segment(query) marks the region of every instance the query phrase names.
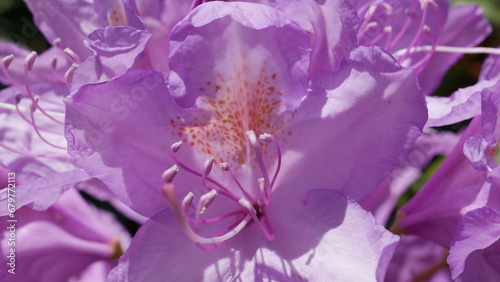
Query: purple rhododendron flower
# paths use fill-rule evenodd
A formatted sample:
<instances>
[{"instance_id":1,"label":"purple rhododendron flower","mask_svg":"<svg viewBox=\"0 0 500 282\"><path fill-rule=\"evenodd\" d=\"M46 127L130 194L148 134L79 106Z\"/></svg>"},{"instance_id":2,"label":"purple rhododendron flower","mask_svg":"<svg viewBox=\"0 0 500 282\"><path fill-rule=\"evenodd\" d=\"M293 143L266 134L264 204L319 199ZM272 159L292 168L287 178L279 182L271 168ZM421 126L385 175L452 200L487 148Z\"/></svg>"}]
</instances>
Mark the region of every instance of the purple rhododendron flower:
<instances>
[{"instance_id":1,"label":"purple rhododendron flower","mask_svg":"<svg viewBox=\"0 0 500 282\"><path fill-rule=\"evenodd\" d=\"M2 234L0 236L1 243L2 263L0 276L3 281L70 281L70 279L79 279L91 281L102 281L127 247L130 239L128 233L119 225L115 221L112 215L92 209L73 188L64 193L57 202L44 211L35 211L25 207L20 208L15 215L15 221L6 221L13 218L6 216L1 217ZM8 272L8 270L14 271L14 275Z\"/></svg>"},{"instance_id":2,"label":"purple rhododendron flower","mask_svg":"<svg viewBox=\"0 0 500 282\"><path fill-rule=\"evenodd\" d=\"M492 30L478 5L451 6L448 0L243 0L239 1L183 0L25 0L39 29L53 46L39 55L9 42L0 42L0 82L8 86L0 92L0 188L11 184L4 175L16 174L16 275L8 274L9 237L12 233L7 221L13 191L0 190L2 271L0 280L25 281L150 281L163 280L202 281L324 280L341 281L498 281L500 197L497 152L500 140L499 55L487 58L476 85L458 90L449 97L430 97L449 68L465 53L500 54L500 49L476 47ZM91 198L111 203L118 212L143 224L129 244L129 237L107 212L98 212L82 199L79 190ZM428 128L448 125L472 118L466 130L455 133ZM436 156L449 155L434 174L424 170ZM426 176L431 179L400 209L401 202ZM389 223L398 208L393 234L381 226Z\"/></svg>"},{"instance_id":3,"label":"purple rhododendron flower","mask_svg":"<svg viewBox=\"0 0 500 282\"><path fill-rule=\"evenodd\" d=\"M103 181L123 202L144 215L153 217L141 229L109 279L113 280L188 279L284 279L297 278L318 279L329 277L336 279L382 280L397 239L375 223L374 219L353 201L366 197L399 162L398 157L407 153L426 120L424 101L411 70L405 70L385 52L376 48L359 48L326 64L342 61L337 71L309 81L311 47L308 35L285 14L274 8L260 4L210 2L199 6L175 27L171 34L168 88L161 73L132 68L121 76L102 83L82 86L67 99L67 135L70 153L90 175Z\"/></svg>"}]
</instances>

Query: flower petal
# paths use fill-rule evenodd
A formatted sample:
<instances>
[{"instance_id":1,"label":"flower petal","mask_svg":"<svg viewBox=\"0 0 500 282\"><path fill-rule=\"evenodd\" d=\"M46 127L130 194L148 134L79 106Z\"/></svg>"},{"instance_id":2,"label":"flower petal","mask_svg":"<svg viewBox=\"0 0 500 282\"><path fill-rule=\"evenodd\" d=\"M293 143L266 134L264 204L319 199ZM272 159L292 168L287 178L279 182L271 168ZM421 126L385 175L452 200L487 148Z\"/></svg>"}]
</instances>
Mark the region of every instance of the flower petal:
<instances>
[{"instance_id":1,"label":"flower petal","mask_svg":"<svg viewBox=\"0 0 500 282\"><path fill-rule=\"evenodd\" d=\"M418 87L413 73L409 70L403 70L387 53L376 48L361 47L351 53L351 57L338 72L326 76L314 83L312 93L307 97L298 110L294 122L284 129L281 138L286 152L283 157L283 162L293 164L284 168L280 175L286 177L283 181L290 183L301 183L305 190L312 186L337 190L356 200L362 199L380 183L404 157L419 135L426 120L426 111L423 96Z\"/></svg>"},{"instance_id":2,"label":"flower petal","mask_svg":"<svg viewBox=\"0 0 500 282\"><path fill-rule=\"evenodd\" d=\"M265 5L239 2L229 3L214 1L199 6L174 28L171 35L170 60L171 73L169 83L173 98L183 107L192 107L198 97L203 96L210 98L222 95L216 92L240 92L247 88L263 91L272 88L273 97L278 93L283 93L287 108L296 106L305 94L308 81L309 53L309 39L306 33L298 27L287 17L277 10Z\"/></svg>"},{"instance_id":3,"label":"flower petal","mask_svg":"<svg viewBox=\"0 0 500 282\"><path fill-rule=\"evenodd\" d=\"M143 53L147 40L151 37L148 32L130 27L108 27L94 31L90 34L85 41L85 43L95 57L90 57L76 69L73 78L72 91L86 84L106 81L125 72L134 65L139 54Z\"/></svg>"},{"instance_id":4,"label":"flower petal","mask_svg":"<svg viewBox=\"0 0 500 282\"><path fill-rule=\"evenodd\" d=\"M455 238L451 245L450 254L448 260L452 273L452 277L458 281L498 281L500 278L500 250L500 214L494 209L488 207L484 207L469 212L463 216L458 225Z\"/></svg>"},{"instance_id":5,"label":"flower petal","mask_svg":"<svg viewBox=\"0 0 500 282\"><path fill-rule=\"evenodd\" d=\"M88 180L89 176L83 170L72 170L60 173L53 173L35 180L23 185L18 184L15 191L16 201L16 209L26 206L38 211L41 211L46 209L56 202L64 192L78 183ZM8 191L7 189L0 190L0 216L4 216L10 213L8 209L8 194L12 194L12 191Z\"/></svg>"},{"instance_id":6,"label":"flower petal","mask_svg":"<svg viewBox=\"0 0 500 282\"><path fill-rule=\"evenodd\" d=\"M89 175L103 181L119 199L136 211L146 216L151 216L166 206L161 194L162 173L174 164L168 153L169 146L181 139L171 133L171 119L176 119L182 113L169 96L162 74L152 71L131 69L122 76L105 83L84 86L67 98L67 135L69 152ZM195 177L186 177L179 175L179 179L187 189L193 189Z\"/></svg>"},{"instance_id":7,"label":"flower petal","mask_svg":"<svg viewBox=\"0 0 500 282\"><path fill-rule=\"evenodd\" d=\"M46 39L51 42L57 38L61 38L64 47L68 47L74 51L82 60L91 54L86 49L82 43L86 36L92 31L96 29L107 25L104 19L100 18L94 10L91 2L83 0L57 0L49 0L45 1L31 0L25 1L33 15L37 26L43 32Z\"/></svg>"},{"instance_id":8,"label":"flower petal","mask_svg":"<svg viewBox=\"0 0 500 282\"><path fill-rule=\"evenodd\" d=\"M400 223L400 228L403 232L424 237L444 246L449 246L459 220L465 212L485 205L488 201L490 193L495 189L490 181L486 181L487 174L475 169L463 153L464 142L470 137L481 132L480 117L476 117L470 124L455 147L431 178L410 201L401 208L402 219Z\"/></svg>"},{"instance_id":9,"label":"flower petal","mask_svg":"<svg viewBox=\"0 0 500 282\"><path fill-rule=\"evenodd\" d=\"M342 61L351 50L355 48L357 41L357 31L359 19L356 12L347 1L329 0L320 2L312 0L278 0L276 3L276 8L283 12L297 23L303 29L309 33L311 37L311 47L312 51L310 71L312 79L318 78L320 76L338 69Z\"/></svg>"},{"instance_id":10,"label":"flower petal","mask_svg":"<svg viewBox=\"0 0 500 282\"><path fill-rule=\"evenodd\" d=\"M408 235L403 235L396 249L395 254L388 268L386 277L384 281L388 282L409 281L419 281L429 278L429 282L435 282L452 281L449 269L446 266L446 256L448 251L441 246L420 237ZM437 268L436 273L431 272Z\"/></svg>"},{"instance_id":11,"label":"flower petal","mask_svg":"<svg viewBox=\"0 0 500 282\"><path fill-rule=\"evenodd\" d=\"M141 227L135 236L130 246L121 258L117 267L113 269L108 277L107 281L153 281L157 280L172 281L231 281L240 273L253 255L263 237L255 227L247 228L235 238L231 239L215 249L210 251L202 251L184 234L178 220L171 210L164 210L153 217Z\"/></svg>"},{"instance_id":12,"label":"flower petal","mask_svg":"<svg viewBox=\"0 0 500 282\"><path fill-rule=\"evenodd\" d=\"M262 281L273 280L284 281L305 279L313 281L383 281L386 269L396 247L399 237L390 233L382 226L376 224L374 218L369 212L365 211L354 201L335 191L318 189L310 191L306 194L295 194L291 197L289 191L281 190L273 195L273 202L266 211L266 216L276 235L275 241L265 241L254 256L253 265L249 265L242 275L246 281Z\"/></svg>"}]
</instances>

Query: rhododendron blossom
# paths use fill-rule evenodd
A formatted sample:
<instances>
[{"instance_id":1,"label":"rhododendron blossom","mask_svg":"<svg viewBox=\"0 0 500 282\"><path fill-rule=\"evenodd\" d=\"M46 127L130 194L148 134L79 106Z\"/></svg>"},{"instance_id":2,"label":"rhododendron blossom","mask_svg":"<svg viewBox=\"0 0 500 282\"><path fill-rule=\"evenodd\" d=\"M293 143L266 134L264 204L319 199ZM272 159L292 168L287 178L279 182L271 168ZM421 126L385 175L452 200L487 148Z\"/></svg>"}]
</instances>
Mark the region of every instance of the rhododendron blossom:
<instances>
[{"instance_id":1,"label":"rhododendron blossom","mask_svg":"<svg viewBox=\"0 0 500 282\"><path fill-rule=\"evenodd\" d=\"M8 87L0 91L0 189L0 217L4 230L0 242L3 260L1 279L8 281L287 281L291 280L324 281L452 281L498 280L499 212L498 167L499 125L499 48L475 47L493 30L477 5L452 6L448 0L101 0L25 0L39 29L53 46L39 54L7 42L0 42L0 82ZM490 53L476 84L459 90L446 97L432 96L450 67L465 53ZM129 229L132 239L108 212L94 209L82 198L113 213ZM7 254L15 253L16 274L6 270ZM470 120L464 131L438 128ZM15 249L10 249L13 234L17 239Z\"/></svg>"}]
</instances>

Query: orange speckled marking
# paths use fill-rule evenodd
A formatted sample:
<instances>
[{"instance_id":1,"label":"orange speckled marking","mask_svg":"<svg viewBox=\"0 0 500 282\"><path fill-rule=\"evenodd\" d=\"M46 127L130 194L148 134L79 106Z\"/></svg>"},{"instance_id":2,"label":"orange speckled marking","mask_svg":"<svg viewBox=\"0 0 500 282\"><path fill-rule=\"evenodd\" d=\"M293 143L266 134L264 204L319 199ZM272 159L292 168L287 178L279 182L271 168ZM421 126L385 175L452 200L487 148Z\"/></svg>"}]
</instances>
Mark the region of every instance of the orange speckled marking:
<instances>
[{"instance_id":1,"label":"orange speckled marking","mask_svg":"<svg viewBox=\"0 0 500 282\"><path fill-rule=\"evenodd\" d=\"M125 26L127 25L127 21L123 4L119 4L115 3L112 8L108 11L107 18L109 25L114 26Z\"/></svg>"},{"instance_id":2,"label":"orange speckled marking","mask_svg":"<svg viewBox=\"0 0 500 282\"><path fill-rule=\"evenodd\" d=\"M282 130L286 123L281 116L284 109L282 93L276 84L277 73L268 73L266 67L265 61L256 75L252 75L247 64L243 63L235 64L232 77L217 72L215 81L207 81L199 89L201 95L197 100L197 106L201 111L205 121L200 123L171 121L174 126L184 137L184 141L205 154L214 156L216 162L233 162L244 163L247 153L248 143L246 131L254 130L257 136L264 133L276 134ZM243 55L241 62L246 57ZM263 153L268 150L264 148Z\"/></svg>"}]
</instances>

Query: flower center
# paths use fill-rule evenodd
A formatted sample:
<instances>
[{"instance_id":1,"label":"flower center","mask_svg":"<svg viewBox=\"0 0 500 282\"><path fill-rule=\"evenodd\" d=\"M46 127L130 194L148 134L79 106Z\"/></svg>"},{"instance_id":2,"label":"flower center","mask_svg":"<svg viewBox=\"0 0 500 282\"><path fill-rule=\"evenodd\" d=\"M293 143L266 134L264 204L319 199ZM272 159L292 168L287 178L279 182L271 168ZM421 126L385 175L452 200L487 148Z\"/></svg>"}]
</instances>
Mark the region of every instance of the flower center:
<instances>
[{"instance_id":1,"label":"flower center","mask_svg":"<svg viewBox=\"0 0 500 282\"><path fill-rule=\"evenodd\" d=\"M258 140L253 130L246 133L249 145L253 149L257 164L263 176L257 179L259 191L252 191L253 185L247 186L240 182L234 172L227 163L221 163L220 168L225 176L231 179L234 185L227 187L209 176L212 170L215 158L209 155L204 165L204 171L198 172L190 168L178 159L175 154L182 147L182 142L174 143L170 149L171 155L176 164L163 174L164 183L162 191L179 220L186 235L197 244L200 249L207 250L215 248L237 234L251 223L255 223L269 240L274 240L275 236L265 217L265 209L271 202L271 193L281 165L281 153L280 146L271 134L262 134ZM200 178L204 193L197 200L197 204L193 205L196 197L193 192L189 192L179 204L172 181L180 167ZM263 143L273 143L277 151L277 167L272 179L269 175L261 154L259 141ZM224 213L218 216L205 218L206 211L219 194L231 203L224 204ZM216 232L208 236L203 236L198 233L199 225L217 224Z\"/></svg>"},{"instance_id":2,"label":"flower center","mask_svg":"<svg viewBox=\"0 0 500 282\"><path fill-rule=\"evenodd\" d=\"M183 141L204 154L214 156L217 164L226 162L234 166L246 164L251 159L252 149L248 146L247 131L252 130L258 135L265 133L275 134L281 131L286 124L294 117L294 113L288 110L283 100L283 94L280 90L279 75L271 70L266 60L259 64L249 65L249 59L243 52L233 63L230 74L215 72L214 77L198 87L199 95L196 102L197 114L191 117L180 116L170 121L175 136L183 137ZM265 157L267 149L265 145L262 149Z\"/></svg>"}]
</instances>

